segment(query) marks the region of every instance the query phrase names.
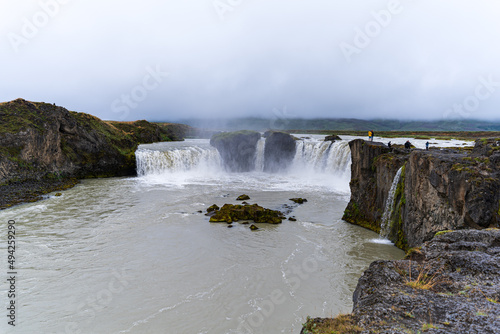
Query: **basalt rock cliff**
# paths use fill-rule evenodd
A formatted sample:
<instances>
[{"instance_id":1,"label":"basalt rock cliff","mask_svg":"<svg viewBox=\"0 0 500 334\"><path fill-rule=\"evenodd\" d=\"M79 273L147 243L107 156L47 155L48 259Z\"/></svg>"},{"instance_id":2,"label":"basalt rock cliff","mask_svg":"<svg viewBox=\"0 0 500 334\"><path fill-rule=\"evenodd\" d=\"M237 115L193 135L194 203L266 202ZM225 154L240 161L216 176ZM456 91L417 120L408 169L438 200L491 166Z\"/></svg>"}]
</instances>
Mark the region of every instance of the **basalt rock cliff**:
<instances>
[{"instance_id":1,"label":"basalt rock cliff","mask_svg":"<svg viewBox=\"0 0 500 334\"><path fill-rule=\"evenodd\" d=\"M255 131L241 130L243 131L231 132L224 132L213 135L209 143L217 149L223 161L224 167L231 172L247 172L255 170L255 159L257 147L257 142L261 139L261 134Z\"/></svg>"},{"instance_id":2,"label":"basalt rock cliff","mask_svg":"<svg viewBox=\"0 0 500 334\"><path fill-rule=\"evenodd\" d=\"M273 131L268 133L265 143L264 156L264 172L280 172L287 169L293 160L296 152L296 143L294 138L290 134L276 131Z\"/></svg>"},{"instance_id":3,"label":"basalt rock cliff","mask_svg":"<svg viewBox=\"0 0 500 334\"><path fill-rule=\"evenodd\" d=\"M352 158L351 191L351 199L345 211L343 219L370 229L379 232L382 224L382 216L387 203L388 194L397 171L402 168L401 176L394 195L393 209L388 222L390 228L389 239L395 242L398 247L405 249L417 246L431 239L439 230L480 229L500 226L499 206L500 199L500 139L484 139L477 141L473 150L453 149L414 150L410 153L397 148L390 149L382 143L375 143L358 140L350 142Z\"/></svg>"},{"instance_id":4,"label":"basalt rock cliff","mask_svg":"<svg viewBox=\"0 0 500 334\"><path fill-rule=\"evenodd\" d=\"M20 99L0 104L0 193L2 198L0 209L25 200L36 200L40 194L75 184L74 178L102 177L135 175L135 151L138 144L168 140L165 131L155 124L146 121L126 122L105 122L92 115L70 111L65 108L42 102L32 102ZM34 195L28 193L34 190Z\"/></svg>"},{"instance_id":5,"label":"basalt rock cliff","mask_svg":"<svg viewBox=\"0 0 500 334\"><path fill-rule=\"evenodd\" d=\"M301 333L305 334L318 333L425 333L478 333L500 334L500 235L500 230L467 230L439 233L429 242L424 243L422 247L409 253L404 260L392 261L374 261L360 279L353 295L353 313L332 319L309 319Z\"/></svg>"}]
</instances>

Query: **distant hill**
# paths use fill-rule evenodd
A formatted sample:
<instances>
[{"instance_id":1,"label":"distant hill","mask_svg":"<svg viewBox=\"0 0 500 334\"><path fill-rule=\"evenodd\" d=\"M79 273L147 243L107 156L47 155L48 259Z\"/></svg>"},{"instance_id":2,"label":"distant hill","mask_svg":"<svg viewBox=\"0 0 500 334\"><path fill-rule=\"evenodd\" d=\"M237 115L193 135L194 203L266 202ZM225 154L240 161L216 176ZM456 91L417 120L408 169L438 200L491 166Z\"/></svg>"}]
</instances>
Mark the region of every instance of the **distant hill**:
<instances>
[{"instance_id":1,"label":"distant hill","mask_svg":"<svg viewBox=\"0 0 500 334\"><path fill-rule=\"evenodd\" d=\"M429 121L410 121L388 120L371 120L349 119L275 119L253 118L240 118L236 119L224 119L214 120L192 119L182 120L182 123L199 128L219 130L240 130L244 129L261 131L269 129L292 130L322 130L345 131L365 131L369 130L380 131L500 131L500 122L491 122L476 120L451 120Z\"/></svg>"}]
</instances>

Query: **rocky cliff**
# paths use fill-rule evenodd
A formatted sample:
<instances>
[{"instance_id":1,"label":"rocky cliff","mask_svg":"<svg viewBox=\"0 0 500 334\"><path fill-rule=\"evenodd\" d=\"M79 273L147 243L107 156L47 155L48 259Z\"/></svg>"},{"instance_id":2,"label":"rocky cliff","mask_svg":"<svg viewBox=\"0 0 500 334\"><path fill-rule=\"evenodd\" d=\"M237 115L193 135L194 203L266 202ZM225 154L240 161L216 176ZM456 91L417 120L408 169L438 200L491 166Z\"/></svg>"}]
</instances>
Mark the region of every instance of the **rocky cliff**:
<instances>
[{"instance_id":1,"label":"rocky cliff","mask_svg":"<svg viewBox=\"0 0 500 334\"><path fill-rule=\"evenodd\" d=\"M105 122L91 115L69 111L65 108L49 104L18 99L13 101L0 104L0 192L3 199L0 208L22 201L23 197L29 200L36 198L39 193L53 190L50 185L61 183L59 188L71 185L74 181L64 182L73 178L101 177L131 175L135 175L135 151L139 143L143 143L166 140L165 133L158 125L145 121L129 122ZM27 189L35 189L35 196L27 195ZM25 182L30 182L28 188Z\"/></svg>"},{"instance_id":2,"label":"rocky cliff","mask_svg":"<svg viewBox=\"0 0 500 334\"><path fill-rule=\"evenodd\" d=\"M500 230L464 230L441 233L418 249L414 249L404 260L394 261L374 261L360 279L353 296L353 313L332 319L309 319L301 333L305 334L316 333L417 333L425 332L436 333L500 333L500 244Z\"/></svg>"},{"instance_id":3,"label":"rocky cliff","mask_svg":"<svg viewBox=\"0 0 500 334\"><path fill-rule=\"evenodd\" d=\"M289 167L295 156L296 150L296 143L294 138L290 134L276 131L268 131L265 143L264 156L264 171L274 173L284 171Z\"/></svg>"},{"instance_id":4,"label":"rocky cliff","mask_svg":"<svg viewBox=\"0 0 500 334\"><path fill-rule=\"evenodd\" d=\"M231 172L247 172L255 170L255 159L257 147L257 143L261 137L261 133L253 131L243 130L242 131L232 132L224 132L213 135L209 143L218 150L223 162L225 169Z\"/></svg>"},{"instance_id":5,"label":"rocky cliff","mask_svg":"<svg viewBox=\"0 0 500 334\"><path fill-rule=\"evenodd\" d=\"M499 209L500 199L500 141L496 139L478 140L472 151L460 150L414 150L410 153L396 148L392 150L380 143L374 143L357 140L350 142L352 158L351 199L345 211L343 220L380 232L383 212L386 207L388 194L397 171L402 168L401 176L394 195L393 210L389 218L390 230L389 239L395 242L398 247L405 249L417 246L430 239L437 231L476 228L498 227L500 223Z\"/></svg>"}]
</instances>

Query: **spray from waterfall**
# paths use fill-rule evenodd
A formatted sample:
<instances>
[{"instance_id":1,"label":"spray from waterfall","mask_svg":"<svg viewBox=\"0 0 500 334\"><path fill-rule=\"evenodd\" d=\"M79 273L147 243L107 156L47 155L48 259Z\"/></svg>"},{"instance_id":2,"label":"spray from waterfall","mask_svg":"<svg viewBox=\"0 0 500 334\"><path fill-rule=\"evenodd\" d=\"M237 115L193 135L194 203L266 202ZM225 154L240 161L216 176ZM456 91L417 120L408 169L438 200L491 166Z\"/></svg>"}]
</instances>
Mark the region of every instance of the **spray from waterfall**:
<instances>
[{"instance_id":1,"label":"spray from waterfall","mask_svg":"<svg viewBox=\"0 0 500 334\"><path fill-rule=\"evenodd\" d=\"M219 153L213 148L205 148L194 145L189 147L175 148L167 151L140 148L136 152L136 158L137 172L138 176L155 175L166 173L187 172L201 169L208 170L206 169L219 170L221 165Z\"/></svg>"},{"instance_id":2,"label":"spray from waterfall","mask_svg":"<svg viewBox=\"0 0 500 334\"><path fill-rule=\"evenodd\" d=\"M177 178L186 178L202 176L211 177L211 176L222 177L228 175L225 171L219 152L209 144L208 140L194 139L181 142L171 142L141 145L136 152L137 174L143 177L153 176L155 181L170 180ZM295 180L308 185L332 186L343 192L349 192L351 157L348 141L326 142L317 138L298 140L296 142L296 152L288 167L277 173L276 176L290 176ZM260 139L257 143L255 157L255 167L254 172L268 174L264 171L265 161L265 139Z\"/></svg>"},{"instance_id":3,"label":"spray from waterfall","mask_svg":"<svg viewBox=\"0 0 500 334\"><path fill-rule=\"evenodd\" d=\"M298 141L292 168L297 171L313 173L324 173L334 175L341 177L350 177L351 155L349 145L347 141L339 141L333 143L329 141Z\"/></svg>"},{"instance_id":4,"label":"spray from waterfall","mask_svg":"<svg viewBox=\"0 0 500 334\"><path fill-rule=\"evenodd\" d=\"M394 178L390 189L388 195L385 208L382 217L380 236L382 238L388 238L391 228L391 217L395 207L394 198L397 187L401 177L402 170L402 166L397 172Z\"/></svg>"}]
</instances>

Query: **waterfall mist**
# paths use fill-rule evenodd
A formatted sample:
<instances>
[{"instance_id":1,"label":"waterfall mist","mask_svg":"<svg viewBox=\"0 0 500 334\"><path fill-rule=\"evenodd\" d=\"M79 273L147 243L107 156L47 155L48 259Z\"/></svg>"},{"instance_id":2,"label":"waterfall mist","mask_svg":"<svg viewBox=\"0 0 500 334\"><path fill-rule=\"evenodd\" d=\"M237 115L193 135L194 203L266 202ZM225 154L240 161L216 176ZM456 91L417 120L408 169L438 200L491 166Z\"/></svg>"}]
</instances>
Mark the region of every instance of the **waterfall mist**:
<instances>
[{"instance_id":1,"label":"waterfall mist","mask_svg":"<svg viewBox=\"0 0 500 334\"><path fill-rule=\"evenodd\" d=\"M277 159L273 159L274 166L265 161L270 159L266 154L265 139L260 139L256 145L256 152L253 162L254 166L250 172L234 173L227 172L218 151L209 144L208 140L198 139L192 139L175 143L170 142L143 145L136 151L137 165L137 172L139 176L155 182L182 182L188 179L192 182L196 180L203 181L230 177L250 183L257 179L267 178L284 179L280 184L315 187L328 187L344 193L349 193L350 167L351 163L349 146L347 141L331 142L322 141L322 136L314 136L296 141L295 153L287 164L276 165Z\"/></svg>"}]
</instances>

